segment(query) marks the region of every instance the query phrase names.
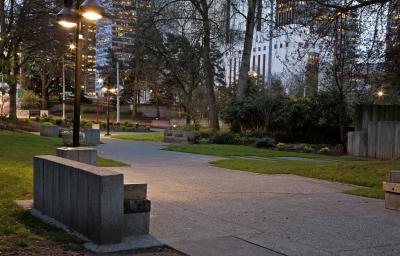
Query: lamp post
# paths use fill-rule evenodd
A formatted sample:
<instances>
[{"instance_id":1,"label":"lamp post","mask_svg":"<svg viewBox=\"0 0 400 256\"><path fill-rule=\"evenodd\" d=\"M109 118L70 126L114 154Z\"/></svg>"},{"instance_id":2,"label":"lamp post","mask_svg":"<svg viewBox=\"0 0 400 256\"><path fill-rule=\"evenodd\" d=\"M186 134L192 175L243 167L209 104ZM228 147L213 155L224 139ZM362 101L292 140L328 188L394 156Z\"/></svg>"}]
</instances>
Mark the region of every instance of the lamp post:
<instances>
[{"instance_id":1,"label":"lamp post","mask_svg":"<svg viewBox=\"0 0 400 256\"><path fill-rule=\"evenodd\" d=\"M95 21L101 19L104 15L104 10L99 3L95 0L85 0L82 4L82 0L64 0L64 7L57 15L57 19L60 25L66 28L76 28L75 43L76 58L75 61L75 88L74 111L73 134L73 147L79 147L80 118L80 110L81 88L82 62L82 45L83 37L81 33L82 23L83 18L88 20ZM75 8L73 6L74 2L76 3Z\"/></svg>"},{"instance_id":2,"label":"lamp post","mask_svg":"<svg viewBox=\"0 0 400 256\"><path fill-rule=\"evenodd\" d=\"M106 95L107 105L107 114L106 112L107 118L107 128L105 136L110 136L111 134L109 133L110 119L110 95L115 93L116 91L116 89L112 88L111 89L107 87L102 87L102 92Z\"/></svg>"}]
</instances>

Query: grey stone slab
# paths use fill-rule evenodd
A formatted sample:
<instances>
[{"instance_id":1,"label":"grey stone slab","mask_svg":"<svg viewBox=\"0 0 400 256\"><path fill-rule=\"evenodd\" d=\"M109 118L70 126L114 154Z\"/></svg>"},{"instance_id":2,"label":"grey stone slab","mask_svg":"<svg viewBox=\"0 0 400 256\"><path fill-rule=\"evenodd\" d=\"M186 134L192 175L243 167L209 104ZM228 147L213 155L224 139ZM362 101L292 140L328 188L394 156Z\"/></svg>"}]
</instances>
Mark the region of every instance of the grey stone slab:
<instances>
[{"instance_id":1,"label":"grey stone slab","mask_svg":"<svg viewBox=\"0 0 400 256\"><path fill-rule=\"evenodd\" d=\"M141 199L146 199L147 197L147 184L143 183L132 183L126 184L125 182L124 187L124 198L125 200L130 199L134 200Z\"/></svg>"},{"instance_id":2,"label":"grey stone slab","mask_svg":"<svg viewBox=\"0 0 400 256\"><path fill-rule=\"evenodd\" d=\"M88 145L96 145L100 144L100 130L98 129L87 129L86 128L84 137L85 139L85 144Z\"/></svg>"},{"instance_id":3,"label":"grey stone slab","mask_svg":"<svg viewBox=\"0 0 400 256\"><path fill-rule=\"evenodd\" d=\"M192 256L219 256L223 255L238 256L250 255L255 256L280 256L285 254L279 253L267 248L239 238L235 237L215 237L211 238L193 242L179 243L175 244L175 248L179 250Z\"/></svg>"},{"instance_id":4,"label":"grey stone slab","mask_svg":"<svg viewBox=\"0 0 400 256\"><path fill-rule=\"evenodd\" d=\"M123 175L114 175L107 177L101 177L101 186L102 190L100 191L101 195L100 199L101 225L101 238L98 244L106 244L117 243L121 242L121 238L123 233L123 198L124 194L123 187Z\"/></svg>"},{"instance_id":5,"label":"grey stone slab","mask_svg":"<svg viewBox=\"0 0 400 256\"><path fill-rule=\"evenodd\" d=\"M114 252L131 250L136 249L141 249L161 246L165 245L153 236L151 235L142 235L144 236L140 236L124 237L123 239L120 243L116 244L106 245L100 245L89 242L84 244L84 247L90 250L91 251L99 253L107 253Z\"/></svg>"},{"instance_id":6,"label":"grey stone slab","mask_svg":"<svg viewBox=\"0 0 400 256\"><path fill-rule=\"evenodd\" d=\"M59 126L53 125L49 126L45 125L42 125L40 129L40 134L41 136L52 137L59 137L60 131Z\"/></svg>"},{"instance_id":7,"label":"grey stone slab","mask_svg":"<svg viewBox=\"0 0 400 256\"><path fill-rule=\"evenodd\" d=\"M97 153L97 152L96 148L86 147L62 147L56 149L56 155L60 157L65 158L83 163L89 164L92 165L96 165Z\"/></svg>"},{"instance_id":8,"label":"grey stone slab","mask_svg":"<svg viewBox=\"0 0 400 256\"><path fill-rule=\"evenodd\" d=\"M124 214L124 223L123 228L124 226L123 233L124 237L141 235L145 235L149 233L150 225L150 212L144 212L142 213L136 213Z\"/></svg>"},{"instance_id":9,"label":"grey stone slab","mask_svg":"<svg viewBox=\"0 0 400 256\"><path fill-rule=\"evenodd\" d=\"M396 183L400 183L400 171L398 170L391 170L390 172L389 170L388 178L388 182Z\"/></svg>"}]
</instances>

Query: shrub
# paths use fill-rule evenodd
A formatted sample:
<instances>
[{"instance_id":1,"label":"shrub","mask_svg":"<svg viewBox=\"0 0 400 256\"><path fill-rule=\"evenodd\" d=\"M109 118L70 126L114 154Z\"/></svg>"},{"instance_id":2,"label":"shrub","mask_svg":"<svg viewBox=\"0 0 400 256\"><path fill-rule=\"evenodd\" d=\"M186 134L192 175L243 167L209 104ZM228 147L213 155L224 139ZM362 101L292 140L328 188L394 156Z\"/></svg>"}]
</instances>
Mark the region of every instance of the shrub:
<instances>
[{"instance_id":1,"label":"shrub","mask_svg":"<svg viewBox=\"0 0 400 256\"><path fill-rule=\"evenodd\" d=\"M275 143L276 143L275 139L270 137L264 137L257 140L256 141L254 145L255 147L260 148L270 148L275 147Z\"/></svg>"},{"instance_id":2,"label":"shrub","mask_svg":"<svg viewBox=\"0 0 400 256\"><path fill-rule=\"evenodd\" d=\"M54 124L50 122L43 122L42 125L47 126L53 126Z\"/></svg>"},{"instance_id":3,"label":"shrub","mask_svg":"<svg viewBox=\"0 0 400 256\"><path fill-rule=\"evenodd\" d=\"M210 143L217 144L236 144L235 141L235 136L231 133L216 133L210 137Z\"/></svg>"},{"instance_id":4,"label":"shrub","mask_svg":"<svg viewBox=\"0 0 400 256\"><path fill-rule=\"evenodd\" d=\"M311 146L307 145L304 145L302 151L302 152L309 153L313 152L314 150Z\"/></svg>"},{"instance_id":5,"label":"shrub","mask_svg":"<svg viewBox=\"0 0 400 256\"><path fill-rule=\"evenodd\" d=\"M54 122L56 125L62 125L63 123L63 119L55 119Z\"/></svg>"},{"instance_id":6,"label":"shrub","mask_svg":"<svg viewBox=\"0 0 400 256\"><path fill-rule=\"evenodd\" d=\"M281 142L278 142L276 145L276 146L279 150L283 150L285 146L285 144Z\"/></svg>"},{"instance_id":7,"label":"shrub","mask_svg":"<svg viewBox=\"0 0 400 256\"><path fill-rule=\"evenodd\" d=\"M36 95L33 91L29 90L26 90L23 95L21 101L21 108L24 109L31 109L38 108L40 105L41 101L40 97Z\"/></svg>"},{"instance_id":8,"label":"shrub","mask_svg":"<svg viewBox=\"0 0 400 256\"><path fill-rule=\"evenodd\" d=\"M319 154L329 154L330 152L330 148L328 147L324 147L319 150Z\"/></svg>"}]
</instances>

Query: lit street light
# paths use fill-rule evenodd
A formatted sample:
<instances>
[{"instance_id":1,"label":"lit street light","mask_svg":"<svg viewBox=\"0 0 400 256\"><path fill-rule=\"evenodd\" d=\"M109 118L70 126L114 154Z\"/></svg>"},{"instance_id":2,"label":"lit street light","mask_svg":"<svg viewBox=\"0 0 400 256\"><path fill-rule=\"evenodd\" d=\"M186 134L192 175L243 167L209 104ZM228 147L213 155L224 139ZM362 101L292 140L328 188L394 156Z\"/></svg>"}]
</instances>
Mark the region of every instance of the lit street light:
<instances>
[{"instance_id":1,"label":"lit street light","mask_svg":"<svg viewBox=\"0 0 400 256\"><path fill-rule=\"evenodd\" d=\"M105 136L110 136L109 130L110 120L110 95L115 94L116 90L117 89L112 88L108 88L108 84L106 87L104 87L101 89L104 94L106 95L107 105L107 130Z\"/></svg>"},{"instance_id":2,"label":"lit street light","mask_svg":"<svg viewBox=\"0 0 400 256\"><path fill-rule=\"evenodd\" d=\"M380 92L379 90L377 94L379 98L383 97L384 95L384 93L381 89Z\"/></svg>"},{"instance_id":3,"label":"lit street light","mask_svg":"<svg viewBox=\"0 0 400 256\"><path fill-rule=\"evenodd\" d=\"M72 44L69 48L75 49L76 53L75 68L75 88L74 111L73 134L73 147L79 147L80 118L81 83L82 65L82 43L83 37L81 34L82 21L82 17L92 21L95 21L102 18L104 15L104 8L95 0L85 0L82 4L82 0L64 0L64 7L57 15L57 19L60 25L66 28L72 28L76 27L75 44L74 48L71 48ZM74 2L76 3L75 8L73 6Z\"/></svg>"}]
</instances>

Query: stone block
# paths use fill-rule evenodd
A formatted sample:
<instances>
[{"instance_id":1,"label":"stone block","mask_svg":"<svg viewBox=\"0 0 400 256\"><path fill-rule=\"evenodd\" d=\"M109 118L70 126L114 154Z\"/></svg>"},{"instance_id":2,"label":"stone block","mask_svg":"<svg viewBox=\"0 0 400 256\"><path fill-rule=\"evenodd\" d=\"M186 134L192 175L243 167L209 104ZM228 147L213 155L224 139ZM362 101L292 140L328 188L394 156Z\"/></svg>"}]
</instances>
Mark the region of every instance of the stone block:
<instances>
[{"instance_id":1,"label":"stone block","mask_svg":"<svg viewBox=\"0 0 400 256\"><path fill-rule=\"evenodd\" d=\"M142 200L124 200L124 214L135 213L150 212L151 208L151 204L150 200L144 199L140 199Z\"/></svg>"},{"instance_id":2,"label":"stone block","mask_svg":"<svg viewBox=\"0 0 400 256\"><path fill-rule=\"evenodd\" d=\"M96 145L100 144L100 130L96 129L86 129L85 132L85 144L88 145Z\"/></svg>"},{"instance_id":3,"label":"stone block","mask_svg":"<svg viewBox=\"0 0 400 256\"><path fill-rule=\"evenodd\" d=\"M70 160L54 156L38 156L34 158L34 208L44 214L59 221L73 230L79 232L98 244L108 244L121 242L124 230L123 197L123 175L115 172Z\"/></svg>"},{"instance_id":4,"label":"stone block","mask_svg":"<svg viewBox=\"0 0 400 256\"><path fill-rule=\"evenodd\" d=\"M97 151L95 148L87 147L61 147L56 149L56 154L59 158L60 157L84 163L91 165L96 165L97 155Z\"/></svg>"},{"instance_id":5,"label":"stone block","mask_svg":"<svg viewBox=\"0 0 400 256\"><path fill-rule=\"evenodd\" d=\"M391 170L390 172L389 170L388 177L388 182L395 183L400 183L400 171L398 170Z\"/></svg>"},{"instance_id":6,"label":"stone block","mask_svg":"<svg viewBox=\"0 0 400 256\"><path fill-rule=\"evenodd\" d=\"M59 137L60 133L60 131L59 126L55 125L42 125L40 129L40 134L41 136L54 137Z\"/></svg>"},{"instance_id":7,"label":"stone block","mask_svg":"<svg viewBox=\"0 0 400 256\"><path fill-rule=\"evenodd\" d=\"M400 194L397 193L385 192L385 208L393 210L400 210Z\"/></svg>"},{"instance_id":8,"label":"stone block","mask_svg":"<svg viewBox=\"0 0 400 256\"><path fill-rule=\"evenodd\" d=\"M124 200L137 200L146 199L147 197L147 184L136 184L133 183L129 184L124 184Z\"/></svg>"},{"instance_id":9,"label":"stone block","mask_svg":"<svg viewBox=\"0 0 400 256\"><path fill-rule=\"evenodd\" d=\"M64 146L70 147L73 146L73 134L68 132L69 133L63 133L62 136ZM79 142L81 145L84 144L84 137L82 133L80 133L79 136Z\"/></svg>"},{"instance_id":10,"label":"stone block","mask_svg":"<svg viewBox=\"0 0 400 256\"><path fill-rule=\"evenodd\" d=\"M131 236L135 236L144 235L149 233L150 223L150 212L145 212L141 213L138 213L124 214L124 224L123 235L126 237Z\"/></svg>"}]
</instances>

